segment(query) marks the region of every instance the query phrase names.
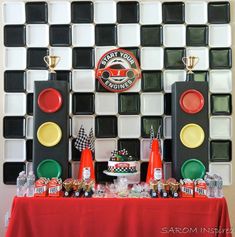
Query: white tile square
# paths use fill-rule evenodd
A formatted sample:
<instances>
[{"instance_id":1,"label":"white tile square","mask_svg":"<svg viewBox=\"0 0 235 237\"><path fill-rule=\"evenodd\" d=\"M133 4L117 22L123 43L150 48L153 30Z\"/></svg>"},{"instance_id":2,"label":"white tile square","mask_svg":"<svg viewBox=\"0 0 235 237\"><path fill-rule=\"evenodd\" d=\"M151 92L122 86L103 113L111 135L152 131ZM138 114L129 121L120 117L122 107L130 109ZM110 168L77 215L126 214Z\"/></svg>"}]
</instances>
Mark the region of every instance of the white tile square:
<instances>
[{"instance_id":1,"label":"white tile square","mask_svg":"<svg viewBox=\"0 0 235 237\"><path fill-rule=\"evenodd\" d=\"M26 138L29 139L33 139L33 121L34 121L32 116L28 116L26 119Z\"/></svg>"},{"instance_id":2,"label":"white tile square","mask_svg":"<svg viewBox=\"0 0 235 237\"><path fill-rule=\"evenodd\" d=\"M56 70L71 70L72 66L72 49L69 47L54 47L50 48L50 55L55 55L60 57L60 60L56 67Z\"/></svg>"},{"instance_id":3,"label":"white tile square","mask_svg":"<svg viewBox=\"0 0 235 237\"><path fill-rule=\"evenodd\" d=\"M162 115L164 112L164 98L163 93L142 93L141 96L141 111L142 115Z\"/></svg>"},{"instance_id":4,"label":"white tile square","mask_svg":"<svg viewBox=\"0 0 235 237\"><path fill-rule=\"evenodd\" d=\"M7 140L8 139L4 140L4 159L5 161L16 162L24 162L26 159L26 143L24 139L11 139Z\"/></svg>"},{"instance_id":5,"label":"white tile square","mask_svg":"<svg viewBox=\"0 0 235 237\"><path fill-rule=\"evenodd\" d=\"M203 1L187 1L185 4L185 20L187 24L206 24L207 22L207 2Z\"/></svg>"},{"instance_id":6,"label":"white tile square","mask_svg":"<svg viewBox=\"0 0 235 237\"><path fill-rule=\"evenodd\" d=\"M72 139L69 139L68 152L68 160L71 161L72 159Z\"/></svg>"},{"instance_id":7,"label":"white tile square","mask_svg":"<svg viewBox=\"0 0 235 237\"><path fill-rule=\"evenodd\" d=\"M166 180L170 178L172 178L172 162L164 162L163 165L163 169L164 179Z\"/></svg>"},{"instance_id":8,"label":"white tile square","mask_svg":"<svg viewBox=\"0 0 235 237\"><path fill-rule=\"evenodd\" d=\"M115 23L116 21L116 3L113 1L96 1L94 5L94 19L95 23Z\"/></svg>"},{"instance_id":9,"label":"white tile square","mask_svg":"<svg viewBox=\"0 0 235 237\"><path fill-rule=\"evenodd\" d=\"M171 124L172 120L172 117L170 116L165 116L163 120L163 132L164 138L171 139L172 135L172 124L171 126L172 122Z\"/></svg>"},{"instance_id":10,"label":"white tile square","mask_svg":"<svg viewBox=\"0 0 235 237\"><path fill-rule=\"evenodd\" d=\"M101 57L107 52L111 50L116 49L116 47L112 46L108 47L96 47L95 50L95 65L97 66L98 63Z\"/></svg>"},{"instance_id":11,"label":"white tile square","mask_svg":"<svg viewBox=\"0 0 235 237\"><path fill-rule=\"evenodd\" d=\"M141 160L144 161L149 161L150 154L151 148L151 139L141 139ZM161 147L163 147L163 140L160 140Z\"/></svg>"},{"instance_id":12,"label":"white tile square","mask_svg":"<svg viewBox=\"0 0 235 237\"><path fill-rule=\"evenodd\" d=\"M51 24L67 24L71 22L71 9L70 2L66 1L54 1L48 3L48 22Z\"/></svg>"},{"instance_id":13,"label":"white tile square","mask_svg":"<svg viewBox=\"0 0 235 237\"><path fill-rule=\"evenodd\" d=\"M232 91L232 72L229 70L211 70L209 74L209 87L211 92L214 93L231 93Z\"/></svg>"},{"instance_id":14,"label":"white tile square","mask_svg":"<svg viewBox=\"0 0 235 237\"><path fill-rule=\"evenodd\" d=\"M77 135L81 126L83 126L85 130L85 133L89 134L91 128L93 128L93 131L95 131L95 127L94 124L95 120L94 116L82 115L80 116L73 116L72 119L72 135L73 137L77 137Z\"/></svg>"},{"instance_id":15,"label":"white tile square","mask_svg":"<svg viewBox=\"0 0 235 237\"><path fill-rule=\"evenodd\" d=\"M149 161L150 152L150 148L151 140L149 139L141 139L141 160L144 161Z\"/></svg>"},{"instance_id":16,"label":"white tile square","mask_svg":"<svg viewBox=\"0 0 235 237\"><path fill-rule=\"evenodd\" d=\"M95 42L94 25L92 24L74 24L72 27L72 42L73 46L86 47L90 46L94 46Z\"/></svg>"},{"instance_id":17,"label":"white tile square","mask_svg":"<svg viewBox=\"0 0 235 237\"><path fill-rule=\"evenodd\" d=\"M141 2L140 5L140 23L143 24L161 24L162 20L162 9L161 2L159 1L147 1L145 2Z\"/></svg>"},{"instance_id":18,"label":"white tile square","mask_svg":"<svg viewBox=\"0 0 235 237\"><path fill-rule=\"evenodd\" d=\"M169 47L184 47L186 42L185 43L186 35L186 29L185 25L182 24L178 25L171 24L167 24L163 26L163 42L164 46Z\"/></svg>"},{"instance_id":19,"label":"white tile square","mask_svg":"<svg viewBox=\"0 0 235 237\"><path fill-rule=\"evenodd\" d=\"M164 91L168 93L171 93L171 88L172 84L174 84L176 82L181 81L185 81L186 79L186 72L183 70L165 70L164 73L164 78L163 82L164 86Z\"/></svg>"},{"instance_id":20,"label":"white tile square","mask_svg":"<svg viewBox=\"0 0 235 237\"><path fill-rule=\"evenodd\" d=\"M74 179L78 179L79 168L80 166L80 162L72 162L71 164L72 178Z\"/></svg>"},{"instance_id":21,"label":"white tile square","mask_svg":"<svg viewBox=\"0 0 235 237\"><path fill-rule=\"evenodd\" d=\"M231 185L232 183L232 163L226 162L211 162L209 166L209 172L212 174L216 174L222 177L223 181L223 185Z\"/></svg>"},{"instance_id":22,"label":"white tile square","mask_svg":"<svg viewBox=\"0 0 235 237\"><path fill-rule=\"evenodd\" d=\"M8 116L14 115L19 116L24 116L26 113L26 97L25 93L7 93L5 94L4 109L4 114Z\"/></svg>"},{"instance_id":23,"label":"white tile square","mask_svg":"<svg viewBox=\"0 0 235 237\"><path fill-rule=\"evenodd\" d=\"M163 48L159 47L143 47L141 50L141 68L144 70L161 70L163 67Z\"/></svg>"},{"instance_id":24,"label":"white tile square","mask_svg":"<svg viewBox=\"0 0 235 237\"><path fill-rule=\"evenodd\" d=\"M23 2L17 1L19 2L12 2L8 1L3 3L3 18L4 24L15 24L19 25L20 24L24 24L25 22L25 3Z\"/></svg>"},{"instance_id":25,"label":"white tile square","mask_svg":"<svg viewBox=\"0 0 235 237\"><path fill-rule=\"evenodd\" d=\"M197 64L195 65L194 70L207 70L209 67L209 53L208 48L204 47L191 47L186 49L186 53L187 57L190 56L195 56L199 58L199 60Z\"/></svg>"},{"instance_id":26,"label":"white tile square","mask_svg":"<svg viewBox=\"0 0 235 237\"><path fill-rule=\"evenodd\" d=\"M26 67L26 49L22 47L7 47L9 48L5 48L5 57L4 55L5 62L4 60L5 69L12 70L24 70Z\"/></svg>"},{"instance_id":27,"label":"white tile square","mask_svg":"<svg viewBox=\"0 0 235 237\"><path fill-rule=\"evenodd\" d=\"M96 139L95 142L95 159L98 161L108 161L110 159L111 153L113 150L117 149L117 140L113 139Z\"/></svg>"},{"instance_id":28,"label":"white tile square","mask_svg":"<svg viewBox=\"0 0 235 237\"><path fill-rule=\"evenodd\" d=\"M139 138L140 136L141 125L140 124L140 116L134 116L136 115L131 116L127 115L120 115L118 118L118 136L121 138Z\"/></svg>"},{"instance_id":29,"label":"white tile square","mask_svg":"<svg viewBox=\"0 0 235 237\"><path fill-rule=\"evenodd\" d=\"M28 70L26 76L27 74L26 79L26 88L27 92L34 92L34 82L37 81L44 81L48 80L48 71L46 70Z\"/></svg>"},{"instance_id":30,"label":"white tile square","mask_svg":"<svg viewBox=\"0 0 235 237\"><path fill-rule=\"evenodd\" d=\"M212 116L210 119L210 137L213 139L231 139L232 135L232 121L231 117L225 116Z\"/></svg>"},{"instance_id":31,"label":"white tile square","mask_svg":"<svg viewBox=\"0 0 235 237\"><path fill-rule=\"evenodd\" d=\"M140 25L138 24L120 24L117 26L117 30L118 44L120 47L131 47L135 46L135 47L140 45Z\"/></svg>"},{"instance_id":32,"label":"white tile square","mask_svg":"<svg viewBox=\"0 0 235 237\"><path fill-rule=\"evenodd\" d=\"M118 113L118 94L116 93L96 93L95 98L95 111L97 115L114 115Z\"/></svg>"},{"instance_id":33,"label":"white tile square","mask_svg":"<svg viewBox=\"0 0 235 237\"><path fill-rule=\"evenodd\" d=\"M49 26L46 24L30 24L26 25L26 43L28 47L48 47L49 43Z\"/></svg>"},{"instance_id":34,"label":"white tile square","mask_svg":"<svg viewBox=\"0 0 235 237\"><path fill-rule=\"evenodd\" d=\"M94 70L73 70L72 73L72 90L75 92L93 92L95 89L95 74Z\"/></svg>"},{"instance_id":35,"label":"white tile square","mask_svg":"<svg viewBox=\"0 0 235 237\"><path fill-rule=\"evenodd\" d=\"M230 47L231 45L231 26L227 24L218 24L212 25L213 24L209 25L209 46L212 47Z\"/></svg>"}]
</instances>

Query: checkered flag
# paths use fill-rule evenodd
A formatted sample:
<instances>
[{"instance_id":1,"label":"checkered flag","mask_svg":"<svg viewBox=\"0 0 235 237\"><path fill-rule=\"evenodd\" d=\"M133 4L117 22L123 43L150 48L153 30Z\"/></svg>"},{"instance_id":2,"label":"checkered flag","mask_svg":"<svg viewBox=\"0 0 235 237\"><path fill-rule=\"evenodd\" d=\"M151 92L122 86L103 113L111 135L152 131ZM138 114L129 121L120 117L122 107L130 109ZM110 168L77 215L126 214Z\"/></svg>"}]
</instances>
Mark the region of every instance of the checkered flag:
<instances>
[{"instance_id":1,"label":"checkered flag","mask_svg":"<svg viewBox=\"0 0 235 237\"><path fill-rule=\"evenodd\" d=\"M89 145L88 146L92 152L95 152L95 141L93 133L93 128L91 128L89 133L88 142Z\"/></svg>"},{"instance_id":2,"label":"checkered flag","mask_svg":"<svg viewBox=\"0 0 235 237\"><path fill-rule=\"evenodd\" d=\"M152 142L155 136L154 134L154 130L152 125L151 124L150 133L150 141L151 139L150 146L150 150L152 147Z\"/></svg>"},{"instance_id":3,"label":"checkered flag","mask_svg":"<svg viewBox=\"0 0 235 237\"><path fill-rule=\"evenodd\" d=\"M89 147L89 142L87 134L85 134L85 131L83 126L81 126L79 130L79 132L75 141L75 144L74 145L77 150L81 151L86 148Z\"/></svg>"}]
</instances>

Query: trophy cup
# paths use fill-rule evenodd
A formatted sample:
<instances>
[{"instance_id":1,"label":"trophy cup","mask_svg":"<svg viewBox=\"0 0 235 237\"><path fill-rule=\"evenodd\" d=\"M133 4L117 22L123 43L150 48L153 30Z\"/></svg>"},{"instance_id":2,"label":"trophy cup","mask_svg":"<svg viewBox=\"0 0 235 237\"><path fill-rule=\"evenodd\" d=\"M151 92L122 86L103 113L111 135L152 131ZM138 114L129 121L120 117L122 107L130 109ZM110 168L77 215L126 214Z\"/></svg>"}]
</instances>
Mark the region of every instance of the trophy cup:
<instances>
[{"instance_id":1,"label":"trophy cup","mask_svg":"<svg viewBox=\"0 0 235 237\"><path fill-rule=\"evenodd\" d=\"M48 55L50 56L46 56L43 58L45 63L46 63L49 69L49 80L54 80L56 79L56 75L55 68L58 63L59 63L60 59L60 57L58 56L52 56Z\"/></svg>"},{"instance_id":2,"label":"trophy cup","mask_svg":"<svg viewBox=\"0 0 235 237\"><path fill-rule=\"evenodd\" d=\"M74 198L75 197L79 197L83 188L83 180L81 180L75 179L73 183Z\"/></svg>"},{"instance_id":3,"label":"trophy cup","mask_svg":"<svg viewBox=\"0 0 235 237\"><path fill-rule=\"evenodd\" d=\"M70 179L66 179L63 183L63 186L65 190L64 195L66 197L67 197L71 196L73 185L73 179L69 178Z\"/></svg>"},{"instance_id":4,"label":"trophy cup","mask_svg":"<svg viewBox=\"0 0 235 237\"><path fill-rule=\"evenodd\" d=\"M183 56L182 61L186 67L187 71L187 81L193 81L194 78L193 71L194 68L199 61L199 58L194 56L190 56L188 57L184 57Z\"/></svg>"}]
</instances>

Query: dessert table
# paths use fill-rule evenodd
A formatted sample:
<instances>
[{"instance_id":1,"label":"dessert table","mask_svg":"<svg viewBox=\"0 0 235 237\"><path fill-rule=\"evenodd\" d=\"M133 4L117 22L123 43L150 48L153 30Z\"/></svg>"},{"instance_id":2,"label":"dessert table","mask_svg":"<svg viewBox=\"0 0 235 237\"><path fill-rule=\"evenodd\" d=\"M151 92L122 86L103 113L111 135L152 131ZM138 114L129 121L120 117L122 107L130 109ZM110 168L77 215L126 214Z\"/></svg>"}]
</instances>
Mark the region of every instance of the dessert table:
<instances>
[{"instance_id":1,"label":"dessert table","mask_svg":"<svg viewBox=\"0 0 235 237\"><path fill-rule=\"evenodd\" d=\"M179 236L190 237L195 236L202 237L222 236L231 237L230 222L226 200L224 198L220 199L196 198L165 199L159 198L157 199L119 198L38 198L15 197L12 206L11 220L5 237L99 237L155 237Z\"/></svg>"}]
</instances>

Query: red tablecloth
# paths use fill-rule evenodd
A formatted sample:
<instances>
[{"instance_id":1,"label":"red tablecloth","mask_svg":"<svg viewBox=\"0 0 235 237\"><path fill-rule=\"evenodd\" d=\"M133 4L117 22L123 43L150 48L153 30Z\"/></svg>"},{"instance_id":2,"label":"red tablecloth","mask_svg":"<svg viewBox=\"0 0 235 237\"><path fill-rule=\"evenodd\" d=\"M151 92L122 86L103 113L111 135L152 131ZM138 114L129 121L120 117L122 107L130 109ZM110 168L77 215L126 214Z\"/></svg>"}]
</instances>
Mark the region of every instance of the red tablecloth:
<instances>
[{"instance_id":1,"label":"red tablecloth","mask_svg":"<svg viewBox=\"0 0 235 237\"><path fill-rule=\"evenodd\" d=\"M231 236L230 229L230 224L227 206L225 199L106 199L46 198L15 198L12 207L12 213L6 237L106 237L151 237L184 236L189 237L196 236L198 237Z\"/></svg>"}]
</instances>

